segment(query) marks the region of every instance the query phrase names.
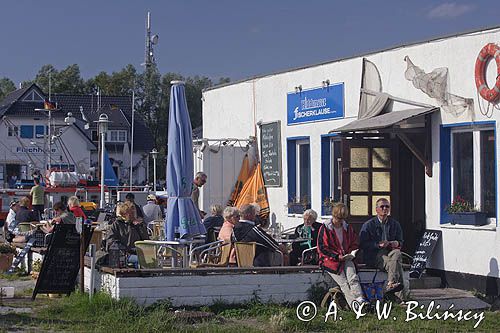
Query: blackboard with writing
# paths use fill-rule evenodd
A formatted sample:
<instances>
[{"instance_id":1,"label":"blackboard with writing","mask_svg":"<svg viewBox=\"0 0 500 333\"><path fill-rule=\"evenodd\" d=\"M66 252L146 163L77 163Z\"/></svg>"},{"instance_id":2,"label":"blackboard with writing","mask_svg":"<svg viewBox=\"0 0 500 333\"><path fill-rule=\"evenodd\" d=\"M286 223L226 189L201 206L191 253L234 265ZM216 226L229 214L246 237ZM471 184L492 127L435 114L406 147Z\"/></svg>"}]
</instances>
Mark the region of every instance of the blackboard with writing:
<instances>
[{"instance_id":1,"label":"blackboard with writing","mask_svg":"<svg viewBox=\"0 0 500 333\"><path fill-rule=\"evenodd\" d=\"M76 278L79 270L80 260L80 235L76 230L75 225L71 224L59 224L55 226L46 255L45 255L32 297L33 300L38 293L51 293L68 294L75 290Z\"/></svg>"},{"instance_id":2,"label":"blackboard with writing","mask_svg":"<svg viewBox=\"0 0 500 333\"><path fill-rule=\"evenodd\" d=\"M413 258L413 260L410 271L410 278L420 278L423 272L426 267L427 263L433 252L436 245L441 237L442 232L438 230L425 230Z\"/></svg>"},{"instance_id":3,"label":"blackboard with writing","mask_svg":"<svg viewBox=\"0 0 500 333\"><path fill-rule=\"evenodd\" d=\"M281 185L282 174L281 165L281 124L280 120L275 122L267 123L262 124L260 129L261 149L261 168L265 186L270 187L280 187Z\"/></svg>"}]
</instances>

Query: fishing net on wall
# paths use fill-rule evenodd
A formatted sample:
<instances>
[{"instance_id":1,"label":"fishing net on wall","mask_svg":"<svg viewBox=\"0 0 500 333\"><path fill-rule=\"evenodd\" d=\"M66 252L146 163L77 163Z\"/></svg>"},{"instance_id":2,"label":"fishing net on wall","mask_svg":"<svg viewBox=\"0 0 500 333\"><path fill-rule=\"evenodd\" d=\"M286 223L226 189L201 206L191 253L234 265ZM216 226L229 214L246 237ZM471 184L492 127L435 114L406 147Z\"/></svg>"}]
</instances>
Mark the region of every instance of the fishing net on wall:
<instances>
[{"instance_id":1,"label":"fishing net on wall","mask_svg":"<svg viewBox=\"0 0 500 333\"><path fill-rule=\"evenodd\" d=\"M437 101L443 110L456 116L458 116L466 112L473 112L473 99L467 98L452 94L448 92L448 68L438 68L429 73L425 73L422 69L412 63L412 62L407 55L404 60L407 62L407 68L405 72L405 78L413 83L415 87Z\"/></svg>"}]
</instances>

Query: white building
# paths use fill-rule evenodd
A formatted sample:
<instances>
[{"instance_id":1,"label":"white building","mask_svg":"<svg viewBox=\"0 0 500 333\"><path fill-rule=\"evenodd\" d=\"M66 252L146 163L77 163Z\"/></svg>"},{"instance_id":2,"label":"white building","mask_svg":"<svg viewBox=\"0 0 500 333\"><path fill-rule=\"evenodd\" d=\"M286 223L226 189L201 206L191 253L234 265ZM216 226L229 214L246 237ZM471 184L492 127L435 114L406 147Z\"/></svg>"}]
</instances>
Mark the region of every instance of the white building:
<instances>
[{"instance_id":1,"label":"white building","mask_svg":"<svg viewBox=\"0 0 500 333\"><path fill-rule=\"evenodd\" d=\"M8 94L0 104L1 123L0 128L0 187L12 187L15 180L32 179L32 174L36 169L42 172L50 166L54 170L68 170L95 176L95 170L98 164L98 142L97 127L95 123L101 113L106 113L110 121L106 141L106 147L117 177L125 182L129 179L130 162L132 102L130 96L102 96L98 98L92 95L72 95L60 94L52 95L51 99L57 106L57 110L50 111L50 122L48 112L42 110L47 96L35 83ZM140 116L136 114L134 126L133 177L135 183L140 184L146 181L147 169L147 159L153 146L152 135ZM74 122L68 122L68 113L72 114ZM52 138L49 145L49 133Z\"/></svg>"},{"instance_id":2,"label":"white building","mask_svg":"<svg viewBox=\"0 0 500 333\"><path fill-rule=\"evenodd\" d=\"M485 289L485 276L499 278L500 230L497 226L498 210L497 130L500 117L499 98L491 104L477 92L476 75L486 71L487 87L500 89L500 51L496 55L496 61L487 62L485 71L475 69L478 54L489 43L500 43L500 26L492 29L456 35L306 67L262 76L211 88L204 92L203 115L203 133L206 138L231 137L244 139L254 135L257 124L277 123L280 132L281 185L267 187L272 217L286 228L301 224L300 215L292 213L293 201L304 202L328 219L328 211L321 208L323 201L331 197L349 203L351 215L349 222L359 228L374 212L375 201L381 197L390 197L393 216L399 220L404 230L406 252L413 253L423 229L441 230L442 236L428 266L445 273L448 282L460 283L458 272L483 277L474 280L478 290ZM452 225L446 209L457 195L464 197L487 214L487 225L479 226Z\"/></svg>"}]
</instances>

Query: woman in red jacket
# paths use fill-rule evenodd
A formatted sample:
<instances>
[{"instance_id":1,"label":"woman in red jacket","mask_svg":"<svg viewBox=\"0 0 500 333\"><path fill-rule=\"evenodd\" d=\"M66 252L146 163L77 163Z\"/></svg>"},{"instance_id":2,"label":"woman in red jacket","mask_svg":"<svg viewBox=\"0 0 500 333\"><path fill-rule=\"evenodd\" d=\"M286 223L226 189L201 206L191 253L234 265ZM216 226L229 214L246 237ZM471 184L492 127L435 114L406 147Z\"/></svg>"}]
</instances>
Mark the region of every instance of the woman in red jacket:
<instances>
[{"instance_id":1,"label":"woman in red jacket","mask_svg":"<svg viewBox=\"0 0 500 333\"><path fill-rule=\"evenodd\" d=\"M318 236L318 252L320 265L324 270L328 272L341 289L345 297L348 304L352 309L352 302L356 301L359 303L366 302L353 261L354 257L351 252L359 248L357 235L352 227L344 221L348 216L348 208L342 203L336 203L332 209L332 219L326 223L320 228Z\"/></svg>"},{"instance_id":2,"label":"woman in red jacket","mask_svg":"<svg viewBox=\"0 0 500 333\"><path fill-rule=\"evenodd\" d=\"M82 218L82 222L86 220L87 218L80 205L80 202L77 196L71 196L68 200L68 207L69 209L73 214L76 218L80 217Z\"/></svg>"}]
</instances>

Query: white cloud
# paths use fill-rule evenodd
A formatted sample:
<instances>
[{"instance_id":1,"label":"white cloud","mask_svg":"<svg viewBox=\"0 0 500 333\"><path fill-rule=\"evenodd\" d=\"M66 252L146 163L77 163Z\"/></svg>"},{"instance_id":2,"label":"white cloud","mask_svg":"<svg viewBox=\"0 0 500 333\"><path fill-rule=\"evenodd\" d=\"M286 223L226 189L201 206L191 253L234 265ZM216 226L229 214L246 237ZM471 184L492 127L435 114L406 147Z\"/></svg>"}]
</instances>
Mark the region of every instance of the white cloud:
<instances>
[{"instance_id":1,"label":"white cloud","mask_svg":"<svg viewBox=\"0 0 500 333\"><path fill-rule=\"evenodd\" d=\"M444 3L438 6L433 8L428 12L427 16L432 19L453 18L461 16L470 11L474 9L474 5L458 4L454 2L450 3Z\"/></svg>"}]
</instances>

